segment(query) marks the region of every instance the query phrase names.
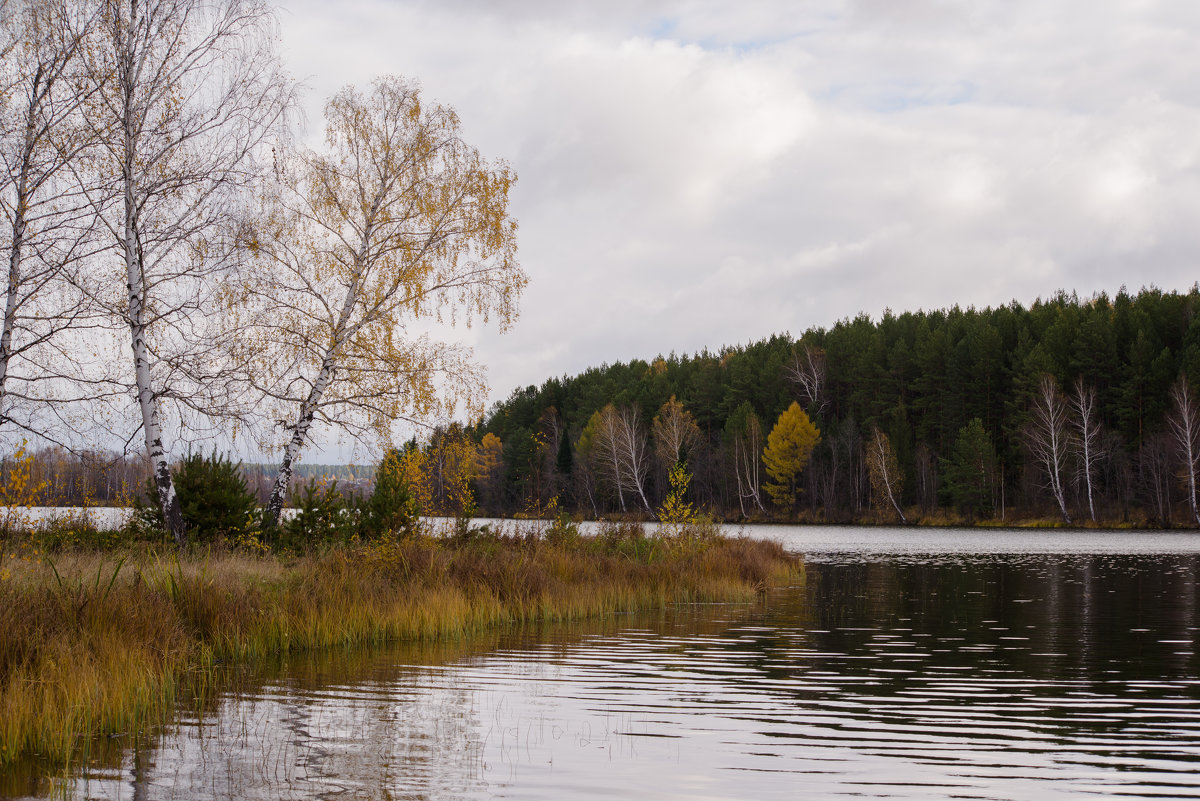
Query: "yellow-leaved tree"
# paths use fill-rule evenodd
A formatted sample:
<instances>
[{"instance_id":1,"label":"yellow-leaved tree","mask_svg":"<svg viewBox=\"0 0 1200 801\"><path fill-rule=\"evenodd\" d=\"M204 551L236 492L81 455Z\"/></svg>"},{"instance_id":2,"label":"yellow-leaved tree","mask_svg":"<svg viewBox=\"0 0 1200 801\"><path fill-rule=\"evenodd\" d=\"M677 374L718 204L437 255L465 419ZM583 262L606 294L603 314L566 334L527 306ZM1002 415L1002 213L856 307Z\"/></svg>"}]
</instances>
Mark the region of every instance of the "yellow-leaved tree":
<instances>
[{"instance_id":1,"label":"yellow-leaved tree","mask_svg":"<svg viewBox=\"0 0 1200 801\"><path fill-rule=\"evenodd\" d=\"M503 445L499 437L489 431L482 439L476 449L475 462L476 482L479 488L481 507L493 513L498 513L501 505L503 486Z\"/></svg>"},{"instance_id":2,"label":"yellow-leaved tree","mask_svg":"<svg viewBox=\"0 0 1200 801\"><path fill-rule=\"evenodd\" d=\"M519 295L527 280L516 259L516 222L508 214L508 193L517 176L503 163L487 161L461 138L459 119L451 107L423 103L416 84L393 76L377 79L367 94L346 87L326 104L326 150L279 157L277 186L264 203L264 217L242 234L246 249L262 267L242 298L253 311L252 335L244 337L243 362L253 363L254 386L268 399L269 413L286 434L279 471L265 516L268 527L277 519L295 460L309 442L315 422L356 435L374 434L386 440L396 419L424 423L431 418L448 416L461 401L472 414L481 411L484 381L467 348L433 339L423 332L430 323L497 319L502 331L515 319Z\"/></svg>"},{"instance_id":3,"label":"yellow-leaved tree","mask_svg":"<svg viewBox=\"0 0 1200 801\"><path fill-rule=\"evenodd\" d=\"M788 409L783 412L767 438L767 445L763 453L763 460L767 473L774 481L766 484L765 489L776 504L789 510L794 508L799 491L798 480L814 449L820 441L820 433L798 403L792 402Z\"/></svg>"}]
</instances>

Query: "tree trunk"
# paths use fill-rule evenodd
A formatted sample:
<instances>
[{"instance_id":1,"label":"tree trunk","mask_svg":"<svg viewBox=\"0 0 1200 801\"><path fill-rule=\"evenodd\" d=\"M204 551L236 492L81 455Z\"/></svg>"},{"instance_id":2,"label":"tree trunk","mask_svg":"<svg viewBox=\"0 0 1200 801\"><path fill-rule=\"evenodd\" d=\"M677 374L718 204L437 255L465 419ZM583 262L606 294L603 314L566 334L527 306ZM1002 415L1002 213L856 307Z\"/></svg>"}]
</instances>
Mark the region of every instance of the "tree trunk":
<instances>
[{"instance_id":1,"label":"tree trunk","mask_svg":"<svg viewBox=\"0 0 1200 801\"><path fill-rule=\"evenodd\" d=\"M18 292L21 284L20 265L26 225L25 220L24 180L23 174L18 182L17 199L12 228L12 237L6 299L3 321L3 331L0 335L0 422L8 412L3 403L6 396L6 382L12 350L12 338L18 302Z\"/></svg>"},{"instance_id":2,"label":"tree trunk","mask_svg":"<svg viewBox=\"0 0 1200 801\"><path fill-rule=\"evenodd\" d=\"M18 305L18 293L22 284L21 263L26 237L29 196L29 181L34 144L34 100L29 108L25 123L25 133L21 156L21 166L16 180L7 290L2 334L0 334L0 424L8 413L4 405L8 370L12 352L12 338ZM40 65L33 79L29 97L38 98L41 81L42 69Z\"/></svg>"},{"instance_id":3,"label":"tree trunk","mask_svg":"<svg viewBox=\"0 0 1200 801\"><path fill-rule=\"evenodd\" d=\"M358 327L350 324L350 320L358 303L366 258L372 232L372 226L369 221L363 232L358 252L355 256L355 268L335 326L330 344L325 352L321 367L308 395L302 404L292 429L293 433L286 447L264 516L263 525L266 529L274 528L277 524L293 472L293 464L303 448L322 397L334 377L342 343L354 336ZM376 196L372 210L374 215L379 203L379 196Z\"/></svg>"},{"instance_id":4,"label":"tree trunk","mask_svg":"<svg viewBox=\"0 0 1200 801\"><path fill-rule=\"evenodd\" d=\"M1031 424L1027 429L1026 434L1031 450L1047 474L1048 488L1053 496L1064 520L1069 526L1072 522L1066 504L1062 476L1068 450L1068 438L1065 402L1052 376L1044 375L1041 379L1038 393L1034 399Z\"/></svg>"},{"instance_id":5,"label":"tree trunk","mask_svg":"<svg viewBox=\"0 0 1200 801\"><path fill-rule=\"evenodd\" d=\"M273 488L264 513L263 524L264 529L272 529L277 525L293 472L293 464L300 454L305 444L321 398L328 387L336 370L336 345L339 339L335 336L335 342L327 351L320 370L307 397L301 406L297 419L292 428L293 433L287 444Z\"/></svg>"},{"instance_id":6,"label":"tree trunk","mask_svg":"<svg viewBox=\"0 0 1200 801\"><path fill-rule=\"evenodd\" d=\"M134 164L136 156L133 128L131 65L125 64L123 70L125 103L123 180L124 186L124 217L123 246L126 268L129 319L137 395L148 454L164 522L177 546L186 545L186 529L173 483L156 400L152 387L150 355L146 342L146 329L144 319L146 287L139 243Z\"/></svg>"},{"instance_id":7,"label":"tree trunk","mask_svg":"<svg viewBox=\"0 0 1200 801\"><path fill-rule=\"evenodd\" d=\"M1200 468L1200 413L1190 387L1182 375L1173 386L1170 393L1173 404L1172 412L1168 418L1168 423L1175 440L1183 466L1181 473L1185 483L1184 489L1187 494L1190 514L1194 523L1200 526L1200 510L1197 503L1197 474Z\"/></svg>"}]
</instances>

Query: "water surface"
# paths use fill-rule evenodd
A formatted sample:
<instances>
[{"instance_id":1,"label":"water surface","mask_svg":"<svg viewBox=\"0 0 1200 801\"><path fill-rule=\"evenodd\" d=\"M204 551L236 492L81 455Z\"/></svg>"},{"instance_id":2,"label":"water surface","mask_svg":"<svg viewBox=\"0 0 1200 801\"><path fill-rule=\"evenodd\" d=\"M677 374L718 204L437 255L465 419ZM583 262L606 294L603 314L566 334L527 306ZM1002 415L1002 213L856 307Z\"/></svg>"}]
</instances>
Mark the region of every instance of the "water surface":
<instances>
[{"instance_id":1,"label":"water surface","mask_svg":"<svg viewBox=\"0 0 1200 801\"><path fill-rule=\"evenodd\" d=\"M85 772L56 789L74 798L525 798L768 799L821 798L1006 799L1099 797L1200 798L1200 663L1195 655L1200 537L1193 535L772 527L767 533L806 553L807 581L772 593L760 604L677 607L658 614L570 626L497 632L473 643L320 655L240 673L239 685L153 737L99 754ZM44 777L11 789L10 794L45 793Z\"/></svg>"}]
</instances>

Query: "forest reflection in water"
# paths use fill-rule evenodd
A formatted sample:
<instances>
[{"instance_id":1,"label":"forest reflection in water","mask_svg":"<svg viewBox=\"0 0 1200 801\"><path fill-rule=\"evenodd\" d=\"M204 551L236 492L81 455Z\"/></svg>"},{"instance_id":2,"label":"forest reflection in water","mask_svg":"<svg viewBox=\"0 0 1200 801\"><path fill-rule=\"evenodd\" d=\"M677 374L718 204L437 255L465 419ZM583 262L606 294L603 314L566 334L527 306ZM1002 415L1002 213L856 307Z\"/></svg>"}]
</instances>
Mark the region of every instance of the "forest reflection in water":
<instances>
[{"instance_id":1,"label":"forest reflection in water","mask_svg":"<svg viewBox=\"0 0 1200 801\"><path fill-rule=\"evenodd\" d=\"M145 742L96 753L86 772L57 785L57 793L78 798L312 798L339 795L366 798L809 798L832 797L1018 799L1120 794L1130 797L1200 798L1200 666L1196 654L1199 555L1150 549L1141 553L880 553L862 549L809 553L806 585L774 592L763 605L678 607L650 616L501 632L466 643L312 655L235 674L237 683ZM26 773L7 782L8 795L45 794L47 782Z\"/></svg>"}]
</instances>

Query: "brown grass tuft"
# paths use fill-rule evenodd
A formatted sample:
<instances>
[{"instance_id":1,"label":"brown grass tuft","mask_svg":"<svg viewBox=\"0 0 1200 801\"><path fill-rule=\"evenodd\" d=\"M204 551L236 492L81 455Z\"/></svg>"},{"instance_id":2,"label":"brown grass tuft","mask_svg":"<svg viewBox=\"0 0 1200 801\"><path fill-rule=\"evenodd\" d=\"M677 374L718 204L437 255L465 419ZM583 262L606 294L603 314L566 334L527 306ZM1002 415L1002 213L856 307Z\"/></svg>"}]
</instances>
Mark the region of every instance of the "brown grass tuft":
<instances>
[{"instance_id":1,"label":"brown grass tuft","mask_svg":"<svg viewBox=\"0 0 1200 801\"><path fill-rule=\"evenodd\" d=\"M458 539L423 537L338 548L319 554L288 559L237 553L74 552L28 559L4 555L0 578L0 765L34 752L65 764L92 735L138 732L171 714L183 676L203 675L215 661L400 639L423 640L461 638L500 624L521 621L560 621L642 610L678 602L749 600L772 583L794 581L803 566L774 543L716 536L710 531L687 531L671 537L648 537L638 523L606 526L595 538L558 530L541 536L480 532Z\"/></svg>"}]
</instances>

